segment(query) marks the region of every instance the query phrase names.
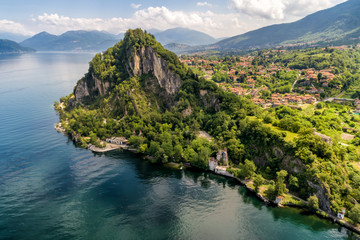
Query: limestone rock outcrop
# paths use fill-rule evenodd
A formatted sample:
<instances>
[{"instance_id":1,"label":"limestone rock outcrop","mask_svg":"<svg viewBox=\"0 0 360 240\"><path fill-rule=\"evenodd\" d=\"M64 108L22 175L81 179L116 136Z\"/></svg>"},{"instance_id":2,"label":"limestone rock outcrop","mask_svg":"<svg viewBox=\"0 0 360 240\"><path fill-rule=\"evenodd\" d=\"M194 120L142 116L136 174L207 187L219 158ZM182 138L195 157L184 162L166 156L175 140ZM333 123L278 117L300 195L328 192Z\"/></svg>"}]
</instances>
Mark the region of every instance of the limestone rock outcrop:
<instances>
[{"instance_id":1,"label":"limestone rock outcrop","mask_svg":"<svg viewBox=\"0 0 360 240\"><path fill-rule=\"evenodd\" d=\"M136 76L140 76L143 74L152 74L156 79L159 85L168 95L172 95L176 94L179 90L181 85L181 79L177 74L170 70L168 64L165 60L158 56L158 54L153 48L149 47L140 47L136 52L128 51L127 53L129 61L126 64L127 69L128 73L131 77Z\"/></svg>"},{"instance_id":2,"label":"limestone rock outcrop","mask_svg":"<svg viewBox=\"0 0 360 240\"><path fill-rule=\"evenodd\" d=\"M98 78L92 73L87 78L85 77L81 80L80 80L76 86L74 91L75 99L77 103L82 103L83 101L86 97L95 96L102 96L106 94L111 86L111 84L109 81L105 81Z\"/></svg>"}]
</instances>

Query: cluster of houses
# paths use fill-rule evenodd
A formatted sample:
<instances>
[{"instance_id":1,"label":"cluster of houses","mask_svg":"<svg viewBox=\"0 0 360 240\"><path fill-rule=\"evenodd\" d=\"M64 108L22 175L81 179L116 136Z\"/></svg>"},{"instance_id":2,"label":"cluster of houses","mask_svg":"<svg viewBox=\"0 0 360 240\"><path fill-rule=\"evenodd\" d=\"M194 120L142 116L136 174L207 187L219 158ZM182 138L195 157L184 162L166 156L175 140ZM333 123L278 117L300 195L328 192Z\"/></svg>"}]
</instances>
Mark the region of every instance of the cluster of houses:
<instances>
[{"instance_id":1,"label":"cluster of houses","mask_svg":"<svg viewBox=\"0 0 360 240\"><path fill-rule=\"evenodd\" d=\"M232 84L224 83L217 84L224 89L240 96L251 95L254 103L266 107L275 107L283 105L287 105L292 106L300 104L312 104L316 103L317 99L320 99L320 94L325 91L323 88L329 87L331 81L332 81L336 78L335 69L333 68L318 70L312 68L295 70L298 72L299 77L294 85L294 91L302 95L290 94L279 95L275 93L268 99L262 99L261 95L261 91L269 89L257 80L257 77L268 78L276 74L280 71L292 71L294 70L281 66L279 63L271 64L267 66L259 65L253 65L253 61L256 57L250 56L232 57L231 59L227 59L226 63L224 59L204 59L201 57L194 56L192 57L188 57L180 58L180 61L189 66L204 72L207 79L211 79L215 72L215 71L219 71L223 74L227 74L228 78L234 81ZM228 60L232 62L231 67L229 67L228 71L218 68L219 64L223 64L227 67ZM286 50L274 50L267 53L270 54L274 51L281 52ZM360 114L360 104L357 110Z\"/></svg>"},{"instance_id":2,"label":"cluster of houses","mask_svg":"<svg viewBox=\"0 0 360 240\"><path fill-rule=\"evenodd\" d=\"M217 70L227 75L232 81L246 83L248 88L252 89L256 88L256 76L260 76L264 78L269 78L274 75L280 70L289 72L293 70L291 69L283 67L278 63L270 65L266 67L262 65L254 66L252 63L255 57L251 56L246 56L242 57L234 57L230 60L234 62L228 71L222 70ZM329 83L337 76L334 73L334 68L325 69L318 71L312 68L308 69L300 69L296 70L299 74L300 77L297 85L299 85L298 89L301 91L312 94L320 93L324 90L317 88L314 87L313 83L316 83L318 87L329 87ZM213 60L203 59L199 57L186 57L179 60L188 66L196 68L205 73L205 78L211 79L218 65L224 63L224 60ZM305 90L305 87L300 86L311 86L311 88ZM268 52L269 55L271 52Z\"/></svg>"},{"instance_id":3,"label":"cluster of houses","mask_svg":"<svg viewBox=\"0 0 360 240\"><path fill-rule=\"evenodd\" d=\"M211 79L215 71L217 65L223 63L223 60L210 60L204 59L197 57L190 57L188 58L181 58L180 61L186 65L192 67L194 67L205 73L205 78L210 79ZM230 67L229 71L221 70L220 69L220 73L227 74L229 78L235 81L238 81L241 75L244 75L248 73L245 69L251 72L249 73L252 74L252 70L251 68L253 67L252 62L254 58L255 57L249 56L245 57L241 57L235 58L234 56L233 60L235 63L233 67Z\"/></svg>"},{"instance_id":4,"label":"cluster of houses","mask_svg":"<svg viewBox=\"0 0 360 240\"><path fill-rule=\"evenodd\" d=\"M252 100L255 104L260 105L263 107L276 107L284 105L285 106L289 105L306 104L315 104L317 100L314 96L310 95L303 95L291 94L287 93L282 95L274 93L272 95L270 99L263 99L256 97L252 98Z\"/></svg>"},{"instance_id":5,"label":"cluster of houses","mask_svg":"<svg viewBox=\"0 0 360 240\"><path fill-rule=\"evenodd\" d=\"M217 85L223 89L223 90L232 92L233 94L241 96L250 95L253 97L257 97L260 95L260 91L267 90L269 89L265 86L260 87L258 88L254 88L248 89L240 87L240 84L238 83L231 84L223 83L217 83Z\"/></svg>"},{"instance_id":6,"label":"cluster of houses","mask_svg":"<svg viewBox=\"0 0 360 240\"><path fill-rule=\"evenodd\" d=\"M241 96L245 96L249 95L252 97L252 101L256 104L261 106L265 108L283 106L290 106L306 104L315 104L320 97L320 94L316 94L312 95L308 94L304 95L300 95L295 93L288 93L282 94L276 93L272 94L270 98L264 100L261 96L261 91L268 90L266 86L259 87L259 88L248 89L240 87L238 83L233 84L221 83L216 84L225 91L229 91L236 95ZM359 113L360 111L360 103L359 105Z\"/></svg>"},{"instance_id":7,"label":"cluster of houses","mask_svg":"<svg viewBox=\"0 0 360 240\"><path fill-rule=\"evenodd\" d=\"M304 75L300 81L298 83L299 85L308 86L315 82L320 84L319 85L322 87L329 87L329 83L334 80L335 76L337 76L333 73L334 69L332 68L328 68L330 69L325 69L318 71L314 69L297 70L300 72L298 73L304 73ZM312 91L315 89L311 89ZM299 89L301 90L300 86Z\"/></svg>"}]
</instances>

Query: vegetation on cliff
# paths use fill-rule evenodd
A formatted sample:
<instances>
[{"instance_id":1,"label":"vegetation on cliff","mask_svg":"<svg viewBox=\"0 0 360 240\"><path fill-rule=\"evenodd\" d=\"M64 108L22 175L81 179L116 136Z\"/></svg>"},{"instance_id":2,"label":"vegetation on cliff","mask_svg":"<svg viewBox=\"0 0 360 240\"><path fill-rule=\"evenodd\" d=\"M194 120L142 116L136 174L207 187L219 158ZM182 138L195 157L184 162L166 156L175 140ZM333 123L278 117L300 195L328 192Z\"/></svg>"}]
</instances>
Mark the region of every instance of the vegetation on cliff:
<instances>
[{"instance_id":1,"label":"vegetation on cliff","mask_svg":"<svg viewBox=\"0 0 360 240\"><path fill-rule=\"evenodd\" d=\"M240 97L221 89L214 83L196 75L192 70L181 64L176 55L164 49L151 34L136 29L127 31L124 40L102 54L97 54L90 63L89 72L78 82L73 94L63 98L56 105L62 125L68 133L85 147L89 142L99 145L99 141L112 136L120 136L128 138L131 145L154 162L164 163L169 162L189 163L200 168L207 169L209 159L220 149L227 148L232 167L237 167L235 174L242 177L255 178L256 189L266 181L270 187L270 195L276 196L289 190L305 199L313 195L318 196L320 207L329 212L338 212L343 206L351 210L360 199L359 185L360 172L351 166L350 161L358 161L359 156L347 148L338 144L329 145L313 134L310 124L302 124L302 118L295 110L281 109L268 113L245 97ZM280 122L289 117L295 122L295 115L299 120L295 140L287 140L285 131L276 131L261 120L269 114L270 122L277 121L280 127L288 125ZM212 136L212 140L197 136L200 130L208 132ZM175 89L171 84L180 84Z\"/></svg>"}]
</instances>

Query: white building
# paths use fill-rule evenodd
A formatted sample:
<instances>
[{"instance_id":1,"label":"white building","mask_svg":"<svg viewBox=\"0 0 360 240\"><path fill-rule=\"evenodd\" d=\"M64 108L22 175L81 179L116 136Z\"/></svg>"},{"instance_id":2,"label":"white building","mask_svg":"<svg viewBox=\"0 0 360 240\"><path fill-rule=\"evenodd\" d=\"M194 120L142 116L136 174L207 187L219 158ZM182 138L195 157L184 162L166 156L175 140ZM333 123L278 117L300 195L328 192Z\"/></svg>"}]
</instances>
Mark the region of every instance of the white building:
<instances>
[{"instance_id":1,"label":"white building","mask_svg":"<svg viewBox=\"0 0 360 240\"><path fill-rule=\"evenodd\" d=\"M340 219L344 219L346 210L347 209L343 208L342 211L337 214L337 217Z\"/></svg>"},{"instance_id":2,"label":"white building","mask_svg":"<svg viewBox=\"0 0 360 240\"><path fill-rule=\"evenodd\" d=\"M282 200L283 202L284 197L282 196L277 196L275 200L275 204L279 204L277 205L281 204Z\"/></svg>"}]
</instances>

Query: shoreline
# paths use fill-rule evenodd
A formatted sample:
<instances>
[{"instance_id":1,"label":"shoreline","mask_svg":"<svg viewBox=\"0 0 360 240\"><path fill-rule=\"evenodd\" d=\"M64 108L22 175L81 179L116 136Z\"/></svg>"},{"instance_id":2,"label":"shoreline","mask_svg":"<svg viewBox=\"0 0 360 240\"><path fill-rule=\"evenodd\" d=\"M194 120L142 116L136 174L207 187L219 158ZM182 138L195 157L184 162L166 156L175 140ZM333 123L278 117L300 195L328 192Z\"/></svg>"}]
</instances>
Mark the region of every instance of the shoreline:
<instances>
[{"instance_id":1,"label":"shoreline","mask_svg":"<svg viewBox=\"0 0 360 240\"><path fill-rule=\"evenodd\" d=\"M297 208L306 209L306 208L296 205L289 204L283 205L278 205L276 204L272 201L264 197L259 193L258 193L253 189L248 186L246 180L242 180L238 178L233 176L223 175L223 174L212 171L208 170L213 174L225 177L234 179L243 186L250 192L254 194L254 195L268 206L281 207L290 207ZM360 235L360 229L344 220L339 219L336 217L318 208L318 212L314 213L312 211L312 214L320 218L332 221L332 222L337 224L355 233ZM307 203L306 201L298 197L296 197L290 194L292 196L305 203ZM325 213L327 216L322 215L319 213Z\"/></svg>"},{"instance_id":2,"label":"shoreline","mask_svg":"<svg viewBox=\"0 0 360 240\"><path fill-rule=\"evenodd\" d=\"M99 148L94 145L90 144L88 145L88 149L94 152L101 153L103 153L111 151L118 149L121 149L128 150L127 147L128 146L122 145L113 144L109 143L106 143L106 147L104 148Z\"/></svg>"},{"instance_id":3,"label":"shoreline","mask_svg":"<svg viewBox=\"0 0 360 240\"><path fill-rule=\"evenodd\" d=\"M204 172L209 172L213 174L227 178L230 178L235 180L241 185L246 188L249 192L253 193L257 198L263 202L268 206L279 207L291 207L296 208L307 209L297 205L288 204L284 205L280 204L277 204L270 200L266 198L247 185L247 181L234 176L229 174L223 174L219 172L197 168ZM324 219L329 220L355 233L360 235L360 229L351 224L332 215L320 209L315 213L311 213L318 217ZM91 144L88 145L87 149L97 153L104 153L115 150L120 149L132 152L136 152L136 149L130 148L130 145L120 145L108 143L105 148L99 148ZM185 170L189 167L193 168L192 166L188 166L180 167L180 163L169 162L161 166L167 166L175 169L176 165L178 170ZM60 126L56 125L55 128L57 132L61 132L67 134L66 130ZM290 195L303 203L307 203L306 201L298 197L294 196L291 193ZM146 160L146 156L142 156L143 160ZM326 216L319 214L325 212ZM72 137L73 141L76 140Z\"/></svg>"}]
</instances>

